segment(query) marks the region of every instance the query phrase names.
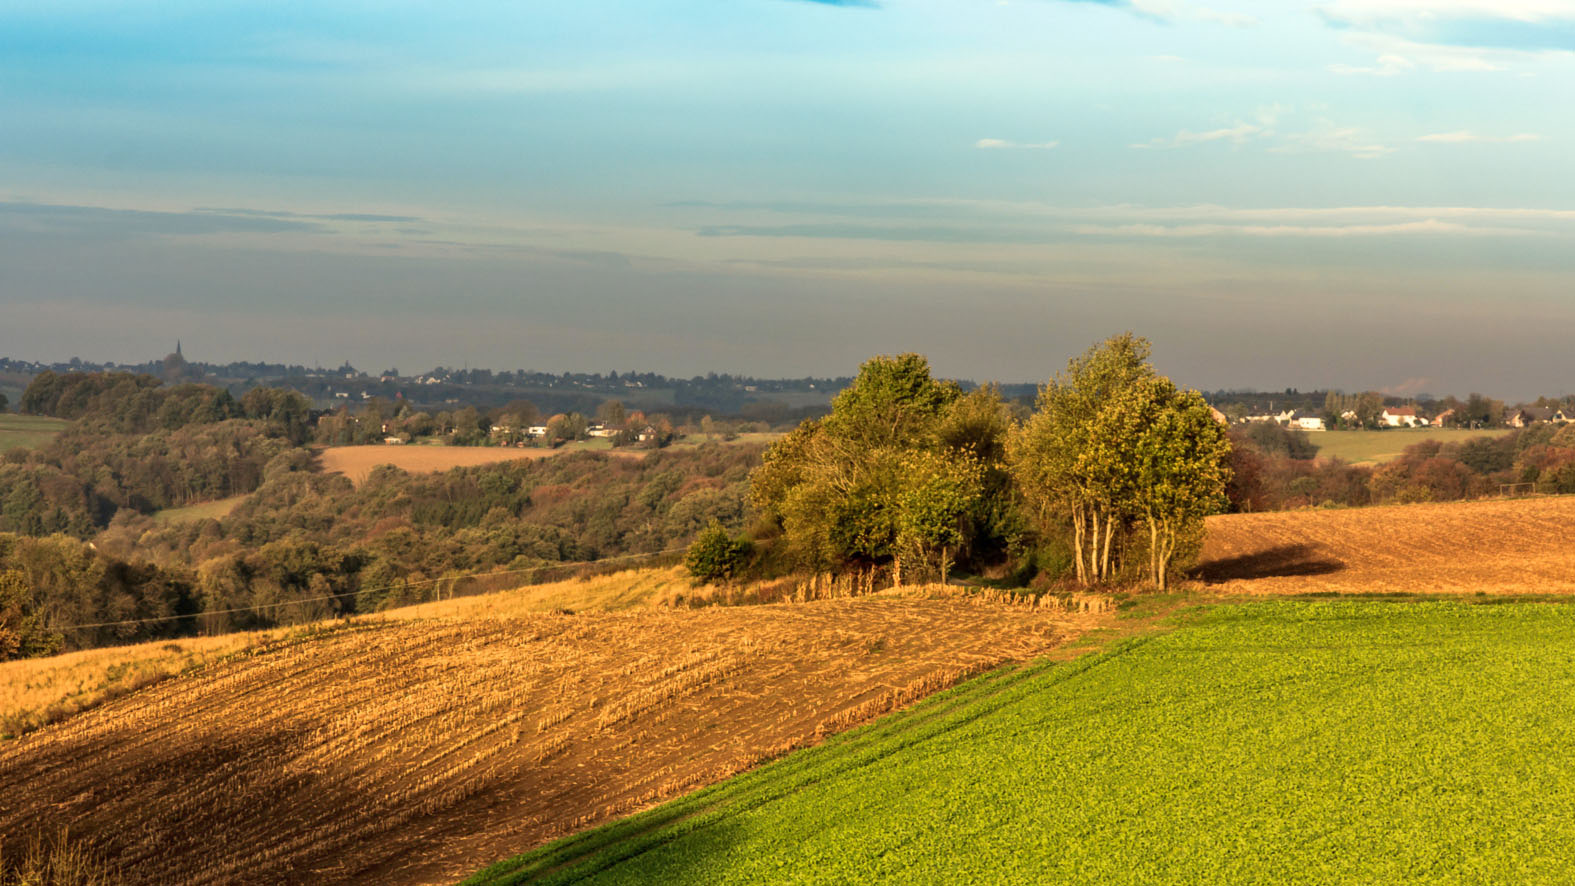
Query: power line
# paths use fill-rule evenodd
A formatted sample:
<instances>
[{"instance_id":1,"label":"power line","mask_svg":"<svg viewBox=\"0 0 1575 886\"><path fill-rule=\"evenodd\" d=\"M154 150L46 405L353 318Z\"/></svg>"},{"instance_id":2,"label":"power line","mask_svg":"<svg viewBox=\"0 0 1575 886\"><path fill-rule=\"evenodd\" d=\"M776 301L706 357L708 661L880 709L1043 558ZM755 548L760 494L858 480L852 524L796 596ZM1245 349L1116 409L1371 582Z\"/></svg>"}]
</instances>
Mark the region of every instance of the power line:
<instances>
[{"instance_id":1,"label":"power line","mask_svg":"<svg viewBox=\"0 0 1575 886\"><path fill-rule=\"evenodd\" d=\"M633 559L652 558L684 551L684 547L668 550L583 561L492 572L481 572L434 578L313 597L299 598L232 608L136 619L55 627L60 632L161 622L212 615L252 612L268 608L314 602L320 602L388 590L396 590L448 581L456 582L466 579L541 572L557 569L576 569Z\"/></svg>"}]
</instances>

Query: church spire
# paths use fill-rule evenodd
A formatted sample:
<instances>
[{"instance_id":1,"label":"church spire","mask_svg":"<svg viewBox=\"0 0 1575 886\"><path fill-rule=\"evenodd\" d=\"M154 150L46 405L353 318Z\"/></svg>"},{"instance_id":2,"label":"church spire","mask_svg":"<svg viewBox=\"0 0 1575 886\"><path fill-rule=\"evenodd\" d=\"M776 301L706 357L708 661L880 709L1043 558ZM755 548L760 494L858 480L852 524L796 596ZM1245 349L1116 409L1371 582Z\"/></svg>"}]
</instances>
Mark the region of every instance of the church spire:
<instances>
[{"instance_id":1,"label":"church spire","mask_svg":"<svg viewBox=\"0 0 1575 886\"><path fill-rule=\"evenodd\" d=\"M181 343L179 339L177 339L177 347L175 352L176 356L183 356L182 354Z\"/></svg>"}]
</instances>

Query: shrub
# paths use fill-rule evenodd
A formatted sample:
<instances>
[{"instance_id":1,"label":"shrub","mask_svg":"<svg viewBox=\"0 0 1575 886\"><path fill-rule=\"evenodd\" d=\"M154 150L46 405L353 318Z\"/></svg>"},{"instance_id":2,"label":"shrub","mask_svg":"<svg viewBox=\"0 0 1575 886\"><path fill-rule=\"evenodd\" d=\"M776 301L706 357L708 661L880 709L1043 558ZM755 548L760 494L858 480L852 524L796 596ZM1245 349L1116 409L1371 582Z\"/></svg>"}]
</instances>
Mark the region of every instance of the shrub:
<instances>
[{"instance_id":1,"label":"shrub","mask_svg":"<svg viewBox=\"0 0 1575 886\"><path fill-rule=\"evenodd\" d=\"M684 564L693 579L700 583L732 578L746 562L752 550L752 546L746 538L733 538L720 523L714 520L692 542L685 555Z\"/></svg>"}]
</instances>

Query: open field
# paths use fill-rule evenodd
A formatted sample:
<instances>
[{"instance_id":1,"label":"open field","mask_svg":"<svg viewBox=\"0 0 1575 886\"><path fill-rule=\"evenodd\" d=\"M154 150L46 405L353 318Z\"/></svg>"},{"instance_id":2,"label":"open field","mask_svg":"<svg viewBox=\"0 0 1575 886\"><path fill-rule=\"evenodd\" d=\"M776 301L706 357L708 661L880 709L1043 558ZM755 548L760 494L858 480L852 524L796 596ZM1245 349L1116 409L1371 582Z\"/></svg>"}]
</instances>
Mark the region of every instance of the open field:
<instances>
[{"instance_id":1,"label":"open field","mask_svg":"<svg viewBox=\"0 0 1575 886\"><path fill-rule=\"evenodd\" d=\"M749 444L768 445L784 437L785 433L771 432L748 432L737 435L733 440L726 440L720 435L714 435L709 438L703 434L686 436L671 444L666 448L679 450L696 449L708 442L714 442L732 444Z\"/></svg>"},{"instance_id":2,"label":"open field","mask_svg":"<svg viewBox=\"0 0 1575 886\"><path fill-rule=\"evenodd\" d=\"M161 524L170 524L194 521L201 519L211 519L218 520L230 514L248 496L242 495L174 508L165 509L154 512L151 516L154 521Z\"/></svg>"},{"instance_id":3,"label":"open field","mask_svg":"<svg viewBox=\"0 0 1575 886\"><path fill-rule=\"evenodd\" d=\"M1565 594L1575 592L1575 545L1569 544L1575 521L1575 497L1549 497L1326 510L1227 515L1210 518L1200 571L1204 579L1225 593L1328 593Z\"/></svg>"},{"instance_id":4,"label":"open field","mask_svg":"<svg viewBox=\"0 0 1575 886\"><path fill-rule=\"evenodd\" d=\"M479 864L728 776L789 749L863 722L1003 661L1038 657L1110 618L962 602L877 597L800 604L580 615L481 615L358 622L301 642L286 639L161 682L0 746L0 834L48 833L62 825L108 858L127 884L451 882Z\"/></svg>"},{"instance_id":5,"label":"open field","mask_svg":"<svg viewBox=\"0 0 1575 886\"><path fill-rule=\"evenodd\" d=\"M888 882L938 884L1566 883L1575 863L1575 779L1565 762L1575 727L1566 699L1575 693L1575 607L1565 605L1488 606L1463 602L1277 601L1215 608L1165 635L1127 642L1090 658L989 675L892 717L665 806L495 866L467 883L708 884Z\"/></svg>"},{"instance_id":6,"label":"open field","mask_svg":"<svg viewBox=\"0 0 1575 886\"><path fill-rule=\"evenodd\" d=\"M1490 438L1502 436L1508 432L1504 429L1487 429L1420 428L1416 429L1391 429L1379 431L1330 431L1309 433L1308 437L1318 448L1318 457L1336 457L1348 462L1379 464L1398 458L1406 447L1430 440L1442 443L1458 443L1478 438Z\"/></svg>"},{"instance_id":7,"label":"open field","mask_svg":"<svg viewBox=\"0 0 1575 886\"><path fill-rule=\"evenodd\" d=\"M68 421L54 418L6 413L0 413L0 452L15 448L35 448L49 442L62 430L69 425Z\"/></svg>"},{"instance_id":8,"label":"open field","mask_svg":"<svg viewBox=\"0 0 1575 886\"><path fill-rule=\"evenodd\" d=\"M539 459L580 451L602 451L615 457L642 458L649 450L615 450L605 441L590 441L585 444L570 444L558 449L527 447L403 446L372 445L331 447L319 451L319 463L325 473L343 473L357 484L363 482L375 466L389 464L411 473L429 473L460 467L482 465L522 459Z\"/></svg>"},{"instance_id":9,"label":"open field","mask_svg":"<svg viewBox=\"0 0 1575 886\"><path fill-rule=\"evenodd\" d=\"M318 625L178 639L86 650L49 657L0 663L0 738L7 738L60 719L175 674L185 673L247 649L333 629L338 622L325 622ZM505 617L568 610L575 612L601 612L660 606L678 593L695 593L681 568L633 570L524 587L514 591L463 597L398 608L361 617L375 621L447 618Z\"/></svg>"}]
</instances>

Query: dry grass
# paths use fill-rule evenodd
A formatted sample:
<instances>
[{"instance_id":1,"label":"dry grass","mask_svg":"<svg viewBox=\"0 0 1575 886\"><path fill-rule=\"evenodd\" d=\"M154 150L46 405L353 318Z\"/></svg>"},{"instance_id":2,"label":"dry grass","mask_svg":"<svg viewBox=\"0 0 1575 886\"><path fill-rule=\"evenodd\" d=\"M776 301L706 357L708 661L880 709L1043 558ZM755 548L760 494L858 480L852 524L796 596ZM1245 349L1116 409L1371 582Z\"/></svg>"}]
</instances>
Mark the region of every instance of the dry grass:
<instances>
[{"instance_id":1,"label":"dry grass","mask_svg":"<svg viewBox=\"0 0 1575 886\"><path fill-rule=\"evenodd\" d=\"M287 632L283 630L153 642L130 646L92 649L47 658L18 660L0 664L0 737L8 738L57 721L171 676L189 671L228 656L278 639Z\"/></svg>"},{"instance_id":2,"label":"dry grass","mask_svg":"<svg viewBox=\"0 0 1575 886\"><path fill-rule=\"evenodd\" d=\"M306 642L281 643L164 682L0 746L0 833L29 833L68 825L132 884L448 882L487 861L716 780L872 717L1003 661L1041 656L1110 617L952 601L885 597L740 608L670 609L568 616L473 609L469 600L452 601L446 615L353 625Z\"/></svg>"},{"instance_id":3,"label":"dry grass","mask_svg":"<svg viewBox=\"0 0 1575 886\"><path fill-rule=\"evenodd\" d=\"M392 465L411 473L431 473L459 467L483 465L522 459L535 460L582 450L570 445L559 449L542 448L442 446L405 445L401 446L362 445L333 447L320 450L319 462L324 472L345 474L357 486L364 481L375 466ZM648 450L606 449L605 455L627 458L643 458Z\"/></svg>"},{"instance_id":4,"label":"dry grass","mask_svg":"<svg viewBox=\"0 0 1575 886\"><path fill-rule=\"evenodd\" d=\"M1380 593L1563 594L1575 592L1575 547L1569 543L1575 524L1575 496L1392 506L1357 509L1232 515L1210 518L1201 568L1204 579L1226 593L1281 594L1314 592L1367 594Z\"/></svg>"},{"instance_id":5,"label":"dry grass","mask_svg":"<svg viewBox=\"0 0 1575 886\"><path fill-rule=\"evenodd\" d=\"M635 569L522 587L510 591L444 600L393 609L367 617L373 619L510 617L551 612L604 612L653 607L666 604L673 596L690 591L691 585L682 566L658 569Z\"/></svg>"}]
</instances>

